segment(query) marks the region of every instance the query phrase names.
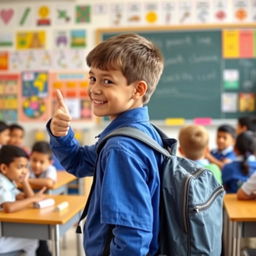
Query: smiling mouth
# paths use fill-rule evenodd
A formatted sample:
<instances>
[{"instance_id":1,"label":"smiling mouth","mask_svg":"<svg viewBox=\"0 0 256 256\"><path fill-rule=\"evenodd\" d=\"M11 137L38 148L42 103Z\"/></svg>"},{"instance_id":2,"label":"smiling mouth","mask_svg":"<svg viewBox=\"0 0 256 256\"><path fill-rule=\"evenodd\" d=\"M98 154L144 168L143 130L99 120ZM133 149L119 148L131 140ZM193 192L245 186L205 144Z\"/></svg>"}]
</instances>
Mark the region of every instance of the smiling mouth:
<instances>
[{"instance_id":1,"label":"smiling mouth","mask_svg":"<svg viewBox=\"0 0 256 256\"><path fill-rule=\"evenodd\" d=\"M101 105L106 103L108 101L97 100L93 100L93 103L96 105Z\"/></svg>"}]
</instances>

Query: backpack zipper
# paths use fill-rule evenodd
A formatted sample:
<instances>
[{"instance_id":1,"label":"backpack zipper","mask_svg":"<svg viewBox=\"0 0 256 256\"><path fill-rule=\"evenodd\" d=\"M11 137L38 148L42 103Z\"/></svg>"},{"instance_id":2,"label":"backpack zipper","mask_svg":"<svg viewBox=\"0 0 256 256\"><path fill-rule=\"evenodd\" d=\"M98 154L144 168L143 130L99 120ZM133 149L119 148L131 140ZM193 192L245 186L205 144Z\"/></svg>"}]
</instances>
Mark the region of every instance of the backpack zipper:
<instances>
[{"instance_id":1,"label":"backpack zipper","mask_svg":"<svg viewBox=\"0 0 256 256\"><path fill-rule=\"evenodd\" d=\"M224 191L224 189L221 185L220 188L219 186L208 200L206 203L199 205L196 206L191 210L198 213L199 212L208 208L212 203L218 195Z\"/></svg>"},{"instance_id":2,"label":"backpack zipper","mask_svg":"<svg viewBox=\"0 0 256 256\"><path fill-rule=\"evenodd\" d=\"M188 197L188 192L189 184L192 178L195 178L199 176L205 169L199 168L197 171L192 174L190 174L188 175L184 185L185 189L184 190L184 198L185 200L183 202L183 215L184 229L187 234L188 231L188 223L186 211L187 207L187 202L188 200L187 195ZM216 189L216 190L212 195L207 201L207 202L201 205L198 205L193 208L193 211L198 212L201 210L208 208L214 200L220 193L224 191L224 188L221 186Z\"/></svg>"}]
</instances>

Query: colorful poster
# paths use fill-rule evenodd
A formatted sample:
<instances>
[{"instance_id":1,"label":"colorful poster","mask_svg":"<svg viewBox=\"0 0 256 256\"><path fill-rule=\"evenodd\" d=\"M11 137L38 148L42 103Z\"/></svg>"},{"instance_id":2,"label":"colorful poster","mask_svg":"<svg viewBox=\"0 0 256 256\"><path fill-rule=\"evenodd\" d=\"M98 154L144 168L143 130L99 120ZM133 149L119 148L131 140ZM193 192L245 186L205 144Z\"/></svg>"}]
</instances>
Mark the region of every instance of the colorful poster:
<instances>
[{"instance_id":1,"label":"colorful poster","mask_svg":"<svg viewBox=\"0 0 256 256\"><path fill-rule=\"evenodd\" d=\"M221 108L222 112L237 112L238 108L238 97L237 93L223 93L221 96Z\"/></svg>"},{"instance_id":2,"label":"colorful poster","mask_svg":"<svg viewBox=\"0 0 256 256\"><path fill-rule=\"evenodd\" d=\"M81 119L90 121L93 118L91 108L91 103L88 94L88 87L89 83L88 78L88 74L84 73L74 72L67 72L63 73L55 73L51 75L51 83L53 86L52 98L55 99L55 95L56 89L60 89L64 97L66 103L68 107L73 120L81 120ZM54 109L55 101L53 101L52 109Z\"/></svg>"},{"instance_id":3,"label":"colorful poster","mask_svg":"<svg viewBox=\"0 0 256 256\"><path fill-rule=\"evenodd\" d=\"M179 15L178 19L178 23L181 24L189 24L193 23L193 17L192 2L189 0L180 0L182 1L178 1L178 15Z\"/></svg>"},{"instance_id":4,"label":"colorful poster","mask_svg":"<svg viewBox=\"0 0 256 256\"><path fill-rule=\"evenodd\" d=\"M239 48L240 50L239 43L239 31L237 30L224 30L222 33L223 40L222 41L222 46L223 58L239 58Z\"/></svg>"},{"instance_id":5,"label":"colorful poster","mask_svg":"<svg viewBox=\"0 0 256 256\"><path fill-rule=\"evenodd\" d=\"M251 30L241 30L240 33L240 42L239 40L240 48L240 58L252 58L253 56L253 31Z\"/></svg>"},{"instance_id":6,"label":"colorful poster","mask_svg":"<svg viewBox=\"0 0 256 256\"><path fill-rule=\"evenodd\" d=\"M17 121L18 119L18 102L20 83L20 75L18 74L0 74L0 120L11 121Z\"/></svg>"},{"instance_id":7,"label":"colorful poster","mask_svg":"<svg viewBox=\"0 0 256 256\"><path fill-rule=\"evenodd\" d=\"M53 42L54 47L59 48L65 48L69 47L70 43L70 39L69 32L68 30L59 30L55 31L53 35L54 40L54 44Z\"/></svg>"},{"instance_id":8,"label":"colorful poster","mask_svg":"<svg viewBox=\"0 0 256 256\"><path fill-rule=\"evenodd\" d=\"M239 71L237 70L225 70L223 71L224 85L224 89L226 89L237 90L239 87Z\"/></svg>"},{"instance_id":9,"label":"colorful poster","mask_svg":"<svg viewBox=\"0 0 256 256\"><path fill-rule=\"evenodd\" d=\"M49 78L48 77L48 72L42 71L22 72L22 90L21 97L22 95L21 103L21 107L20 112L22 121L45 121L49 118L50 108L50 97L48 82Z\"/></svg>"},{"instance_id":10,"label":"colorful poster","mask_svg":"<svg viewBox=\"0 0 256 256\"><path fill-rule=\"evenodd\" d=\"M256 30L253 30L253 57L256 57Z\"/></svg>"},{"instance_id":11,"label":"colorful poster","mask_svg":"<svg viewBox=\"0 0 256 256\"><path fill-rule=\"evenodd\" d=\"M9 66L9 54L6 50L5 52L0 52L0 71L7 71Z\"/></svg>"},{"instance_id":12,"label":"colorful poster","mask_svg":"<svg viewBox=\"0 0 256 256\"><path fill-rule=\"evenodd\" d=\"M249 16L248 0L234 0L233 3L234 16L234 20L232 21L239 22L240 22L248 20Z\"/></svg>"},{"instance_id":13,"label":"colorful poster","mask_svg":"<svg viewBox=\"0 0 256 256\"><path fill-rule=\"evenodd\" d=\"M16 49L19 50L38 49L45 49L46 45L46 35L45 31L25 31L21 32L18 32L16 35Z\"/></svg>"},{"instance_id":14,"label":"colorful poster","mask_svg":"<svg viewBox=\"0 0 256 256\"><path fill-rule=\"evenodd\" d=\"M240 93L239 96L239 110L242 112L251 112L255 111L255 94L253 93Z\"/></svg>"}]
</instances>

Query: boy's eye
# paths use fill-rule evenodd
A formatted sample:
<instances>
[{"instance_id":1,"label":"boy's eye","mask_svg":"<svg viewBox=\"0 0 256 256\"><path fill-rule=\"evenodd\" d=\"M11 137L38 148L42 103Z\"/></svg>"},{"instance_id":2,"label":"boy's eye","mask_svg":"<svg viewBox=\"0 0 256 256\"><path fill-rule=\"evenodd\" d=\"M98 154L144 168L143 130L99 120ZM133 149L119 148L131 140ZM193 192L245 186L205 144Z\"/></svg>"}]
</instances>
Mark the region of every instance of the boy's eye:
<instances>
[{"instance_id":1,"label":"boy's eye","mask_svg":"<svg viewBox=\"0 0 256 256\"><path fill-rule=\"evenodd\" d=\"M112 84L113 82L112 81L108 79L104 79L103 82L105 84Z\"/></svg>"},{"instance_id":2,"label":"boy's eye","mask_svg":"<svg viewBox=\"0 0 256 256\"><path fill-rule=\"evenodd\" d=\"M91 76L89 77L90 83L91 83L96 81L95 77Z\"/></svg>"}]
</instances>

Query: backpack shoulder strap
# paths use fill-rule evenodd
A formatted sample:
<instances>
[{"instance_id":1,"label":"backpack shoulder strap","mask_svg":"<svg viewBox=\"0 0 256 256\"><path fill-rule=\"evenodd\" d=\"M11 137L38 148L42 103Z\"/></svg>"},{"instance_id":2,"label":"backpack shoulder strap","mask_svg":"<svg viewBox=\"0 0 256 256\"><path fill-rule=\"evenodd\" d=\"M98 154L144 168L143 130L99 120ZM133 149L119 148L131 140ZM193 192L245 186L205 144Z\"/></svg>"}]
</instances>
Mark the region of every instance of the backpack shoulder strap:
<instances>
[{"instance_id":1,"label":"backpack shoulder strap","mask_svg":"<svg viewBox=\"0 0 256 256\"><path fill-rule=\"evenodd\" d=\"M99 153L105 144L108 139L115 136L125 136L136 139L142 142L160 153L166 156L166 157L170 157L170 152L160 145L153 139L145 133L140 130L136 128L130 127L123 127L115 130L106 136L101 140L99 142L97 146L97 153Z\"/></svg>"}]
</instances>

